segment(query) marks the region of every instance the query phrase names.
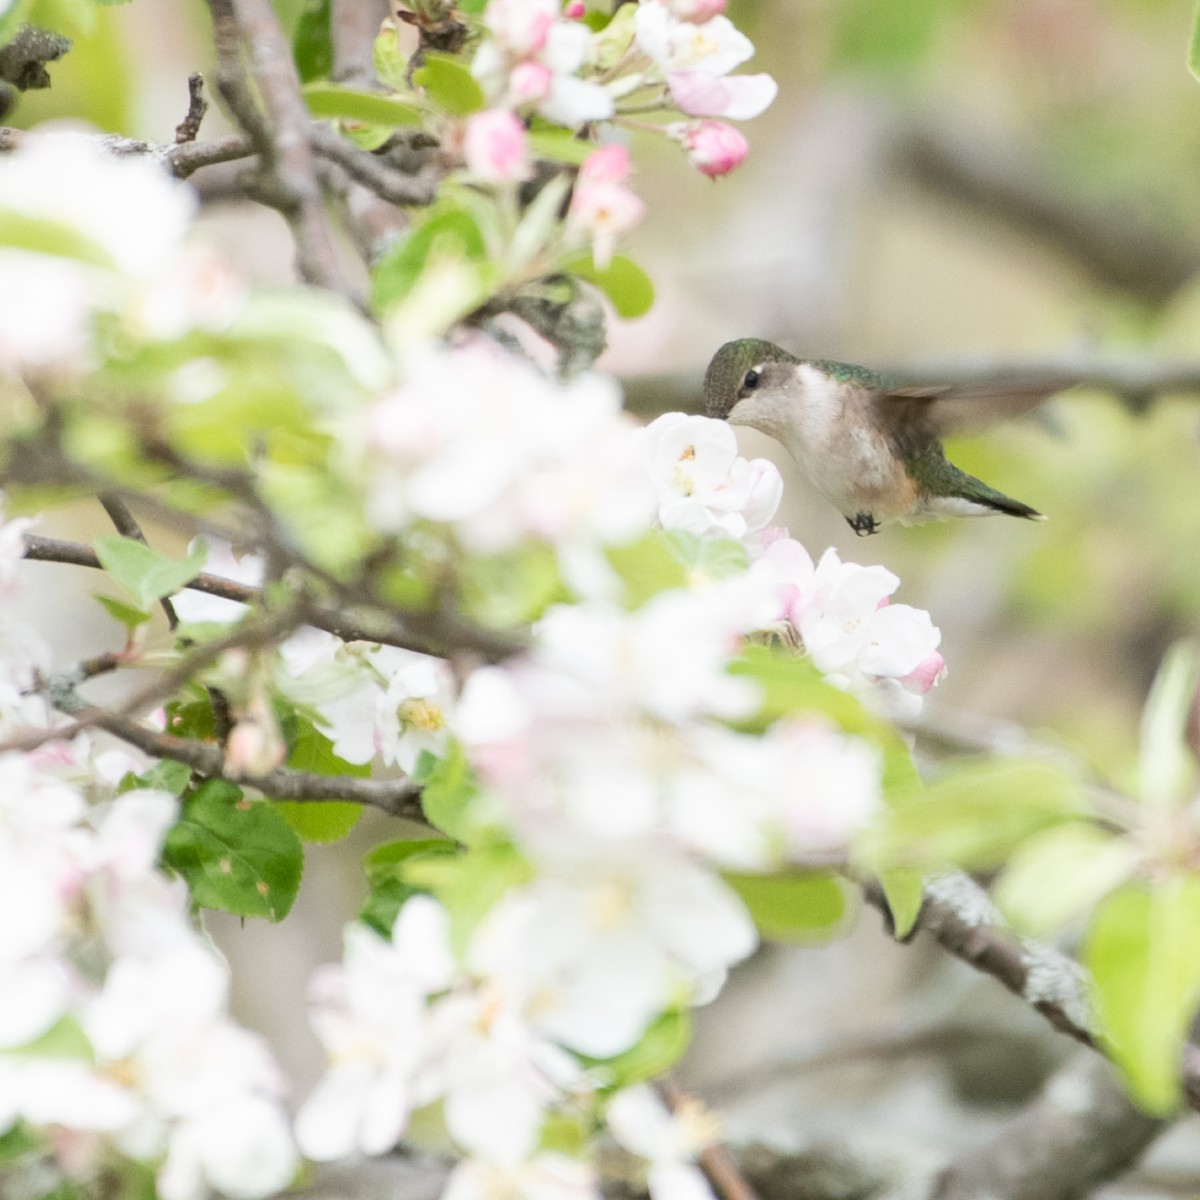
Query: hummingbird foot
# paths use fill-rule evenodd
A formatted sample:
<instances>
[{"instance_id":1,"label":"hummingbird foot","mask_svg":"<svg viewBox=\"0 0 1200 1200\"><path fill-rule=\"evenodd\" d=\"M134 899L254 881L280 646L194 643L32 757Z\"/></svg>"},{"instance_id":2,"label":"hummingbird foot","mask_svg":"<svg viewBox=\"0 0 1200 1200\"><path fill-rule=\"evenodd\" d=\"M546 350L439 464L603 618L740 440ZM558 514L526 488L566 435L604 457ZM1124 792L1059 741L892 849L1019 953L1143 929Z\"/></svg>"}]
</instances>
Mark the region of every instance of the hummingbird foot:
<instances>
[{"instance_id":1,"label":"hummingbird foot","mask_svg":"<svg viewBox=\"0 0 1200 1200\"><path fill-rule=\"evenodd\" d=\"M847 517L847 522L859 537L864 537L877 533L881 526L872 514L860 511L853 518Z\"/></svg>"}]
</instances>

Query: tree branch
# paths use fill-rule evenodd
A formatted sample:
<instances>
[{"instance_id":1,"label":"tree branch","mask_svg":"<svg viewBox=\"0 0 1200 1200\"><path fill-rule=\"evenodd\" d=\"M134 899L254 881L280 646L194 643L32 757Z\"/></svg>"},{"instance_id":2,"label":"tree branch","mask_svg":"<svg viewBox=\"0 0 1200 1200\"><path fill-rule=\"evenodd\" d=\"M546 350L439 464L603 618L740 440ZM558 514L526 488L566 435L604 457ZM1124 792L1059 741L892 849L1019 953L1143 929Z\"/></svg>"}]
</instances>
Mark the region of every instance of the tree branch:
<instances>
[{"instance_id":1,"label":"tree branch","mask_svg":"<svg viewBox=\"0 0 1200 1200\"><path fill-rule=\"evenodd\" d=\"M282 768L257 776L240 776L229 773L226 768L224 751L217 745L160 732L131 719L98 707L88 707L76 714L78 718L117 737L153 757L180 762L208 778L220 778L258 790L272 799L308 802L337 800L378 808L390 815L425 821L420 802L420 787L407 777L384 780L338 775L325 775Z\"/></svg>"},{"instance_id":2,"label":"tree branch","mask_svg":"<svg viewBox=\"0 0 1200 1200\"><path fill-rule=\"evenodd\" d=\"M347 642L360 641L388 645L436 656L445 656L447 647L410 627L403 618L383 615L353 617L311 605L304 608L301 622L326 631ZM25 538L25 558L29 560L103 569L95 551L83 544L28 533ZM522 649L521 642L481 628L453 622L446 631L462 638L461 648L472 649L492 658L504 658ZM190 581L183 590L190 590L250 605L261 601L264 589L202 572ZM436 614L416 613L413 617L437 629L440 619Z\"/></svg>"},{"instance_id":3,"label":"tree branch","mask_svg":"<svg viewBox=\"0 0 1200 1200\"><path fill-rule=\"evenodd\" d=\"M1008 1200L1080 1200L1091 1193L1095 1186L1122 1173L1170 1124L1136 1110L1104 1060L1081 1054L1050 1080L1043 1092L986 1145L972 1148L942 1174L931 1200L985 1200L996 1196Z\"/></svg>"},{"instance_id":4,"label":"tree branch","mask_svg":"<svg viewBox=\"0 0 1200 1200\"><path fill-rule=\"evenodd\" d=\"M1088 976L1080 964L1046 944L1017 936L1009 929L985 890L962 872L951 872L926 879L924 901L913 932L926 931L954 956L995 979L1048 1020L1056 1029L1086 1046L1102 1052L1088 996ZM1200 1112L1200 1046L1187 1043L1181 1056L1180 1073L1186 1104ZM877 883L864 885L865 898L890 921L886 898Z\"/></svg>"},{"instance_id":5,"label":"tree branch","mask_svg":"<svg viewBox=\"0 0 1200 1200\"><path fill-rule=\"evenodd\" d=\"M218 84L240 124L250 136L260 156L265 175L260 197L281 210L290 222L296 242L299 273L308 282L353 298L353 292L339 263L317 175L309 134L310 120L291 53L270 0L210 0L218 62ZM244 50L264 108L252 97L243 68Z\"/></svg>"},{"instance_id":6,"label":"tree branch","mask_svg":"<svg viewBox=\"0 0 1200 1200\"><path fill-rule=\"evenodd\" d=\"M1091 356L1066 356L1054 359L1007 362L975 360L921 364L868 364L902 382L919 382L927 384L1016 385L1035 382L1059 385L1062 390L1077 388L1116 396L1137 414L1143 412L1151 402L1166 395L1200 396L1200 360L1161 360L1153 358L1104 359ZM648 419L668 411L703 412L702 375L698 372L631 377L624 381L627 410Z\"/></svg>"}]
</instances>

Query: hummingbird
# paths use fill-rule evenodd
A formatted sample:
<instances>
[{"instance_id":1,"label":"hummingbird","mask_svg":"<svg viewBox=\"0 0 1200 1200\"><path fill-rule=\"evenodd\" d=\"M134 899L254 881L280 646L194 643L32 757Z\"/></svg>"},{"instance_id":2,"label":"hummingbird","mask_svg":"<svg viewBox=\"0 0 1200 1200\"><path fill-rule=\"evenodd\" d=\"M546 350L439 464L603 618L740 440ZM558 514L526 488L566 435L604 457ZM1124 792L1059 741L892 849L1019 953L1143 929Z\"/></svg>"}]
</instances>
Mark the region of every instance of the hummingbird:
<instances>
[{"instance_id":1,"label":"hummingbird","mask_svg":"<svg viewBox=\"0 0 1200 1200\"><path fill-rule=\"evenodd\" d=\"M1045 520L1037 510L1003 494L946 460L941 440L946 434L1024 412L1063 387L1061 383L908 386L857 365L821 359L802 359L765 340L746 338L723 344L709 364L703 385L707 416L754 428L780 441L860 537L874 534L887 522L907 524L953 516L980 516L1002 513L1033 520Z\"/></svg>"}]
</instances>

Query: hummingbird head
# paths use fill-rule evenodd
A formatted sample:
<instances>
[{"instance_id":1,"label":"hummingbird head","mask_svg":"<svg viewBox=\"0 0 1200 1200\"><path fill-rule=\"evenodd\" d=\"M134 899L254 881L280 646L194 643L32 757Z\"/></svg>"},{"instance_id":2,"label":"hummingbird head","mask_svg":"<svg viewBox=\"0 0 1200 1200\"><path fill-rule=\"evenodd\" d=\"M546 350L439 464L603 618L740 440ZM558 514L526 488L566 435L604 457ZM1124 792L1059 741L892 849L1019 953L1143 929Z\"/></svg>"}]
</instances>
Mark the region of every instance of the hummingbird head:
<instances>
[{"instance_id":1,"label":"hummingbird head","mask_svg":"<svg viewBox=\"0 0 1200 1200\"><path fill-rule=\"evenodd\" d=\"M796 368L800 360L769 341L747 338L726 343L715 354L707 370L704 383L706 413L709 417L728 420L732 424L749 425L771 434L786 417L786 409L796 385Z\"/></svg>"}]
</instances>

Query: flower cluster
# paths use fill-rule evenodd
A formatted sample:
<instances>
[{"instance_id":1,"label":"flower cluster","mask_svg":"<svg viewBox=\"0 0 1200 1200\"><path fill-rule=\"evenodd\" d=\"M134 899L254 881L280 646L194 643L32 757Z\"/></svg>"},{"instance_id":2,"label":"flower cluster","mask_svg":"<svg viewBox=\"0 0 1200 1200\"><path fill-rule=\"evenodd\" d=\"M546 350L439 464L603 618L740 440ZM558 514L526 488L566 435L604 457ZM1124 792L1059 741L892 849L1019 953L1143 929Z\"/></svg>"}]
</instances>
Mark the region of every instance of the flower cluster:
<instances>
[{"instance_id":1,"label":"flower cluster","mask_svg":"<svg viewBox=\"0 0 1200 1200\"><path fill-rule=\"evenodd\" d=\"M723 14L726 0L641 0L636 6L619 9L609 24L596 33L584 21L583 5L555 0L492 0L483 16L484 37L471 67L484 89L489 108L467 120L463 155L470 175L485 183L516 183L529 177L529 153L524 124L516 118L536 115L572 129L601 120L661 132L684 147L695 167L710 177L722 176L741 164L749 149L744 136L726 121L757 117L775 98L777 84L767 75L734 75L730 73L753 55L753 45ZM634 120L631 114L657 110L680 113L688 119L653 127Z\"/></svg>"},{"instance_id":2,"label":"flower cluster","mask_svg":"<svg viewBox=\"0 0 1200 1200\"><path fill-rule=\"evenodd\" d=\"M186 888L157 869L158 847L178 812L174 796L159 790L132 790L91 806L73 779L95 772L80 741L36 757L7 754L0 759L0 980L0 1131L22 1131L57 1177L90 1187L121 1158L153 1166L162 1200L198 1200L212 1189L246 1199L273 1194L289 1183L298 1165L277 1068L261 1041L228 1019L228 970L189 923Z\"/></svg>"}]
</instances>

